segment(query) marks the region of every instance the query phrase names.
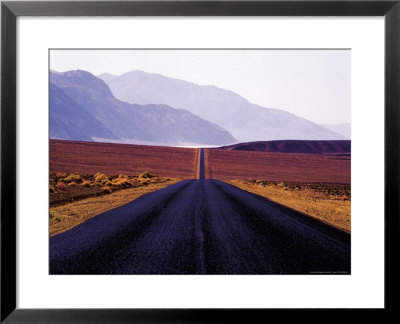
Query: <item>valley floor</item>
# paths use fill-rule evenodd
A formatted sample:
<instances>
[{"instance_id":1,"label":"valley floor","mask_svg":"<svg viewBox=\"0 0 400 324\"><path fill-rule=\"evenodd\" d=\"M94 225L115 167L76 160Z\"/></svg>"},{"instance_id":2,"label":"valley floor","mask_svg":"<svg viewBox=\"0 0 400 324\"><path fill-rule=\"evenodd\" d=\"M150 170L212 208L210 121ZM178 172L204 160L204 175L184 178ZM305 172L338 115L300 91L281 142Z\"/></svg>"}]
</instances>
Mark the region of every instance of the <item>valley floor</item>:
<instances>
[{"instance_id":1,"label":"valley floor","mask_svg":"<svg viewBox=\"0 0 400 324\"><path fill-rule=\"evenodd\" d=\"M261 196L310 216L330 225L350 233L351 229L351 207L350 172L351 156L330 156L311 154L272 153L258 152L232 151L216 149L181 149L166 147L149 147L145 146L62 141L52 141L50 141L50 236L63 232L99 214L127 203L143 195L169 186L184 178L210 179L217 178L247 191ZM151 178L143 177L138 173L147 174L143 170L150 171ZM72 171L77 174L65 173Z\"/></svg>"}]
</instances>

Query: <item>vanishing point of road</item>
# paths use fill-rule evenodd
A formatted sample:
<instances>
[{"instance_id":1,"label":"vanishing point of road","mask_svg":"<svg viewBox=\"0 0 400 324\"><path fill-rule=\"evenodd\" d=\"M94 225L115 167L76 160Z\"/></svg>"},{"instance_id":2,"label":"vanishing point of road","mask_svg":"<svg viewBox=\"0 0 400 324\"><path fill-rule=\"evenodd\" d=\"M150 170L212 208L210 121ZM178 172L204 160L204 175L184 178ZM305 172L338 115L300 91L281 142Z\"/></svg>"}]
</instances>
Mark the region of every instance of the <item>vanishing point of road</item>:
<instances>
[{"instance_id":1,"label":"vanishing point of road","mask_svg":"<svg viewBox=\"0 0 400 324\"><path fill-rule=\"evenodd\" d=\"M143 196L127 204L103 213L65 232L50 238L50 274L319 274L350 274L350 235L288 208L218 180L204 179L204 150L200 149L198 179L185 180L155 192Z\"/></svg>"}]
</instances>

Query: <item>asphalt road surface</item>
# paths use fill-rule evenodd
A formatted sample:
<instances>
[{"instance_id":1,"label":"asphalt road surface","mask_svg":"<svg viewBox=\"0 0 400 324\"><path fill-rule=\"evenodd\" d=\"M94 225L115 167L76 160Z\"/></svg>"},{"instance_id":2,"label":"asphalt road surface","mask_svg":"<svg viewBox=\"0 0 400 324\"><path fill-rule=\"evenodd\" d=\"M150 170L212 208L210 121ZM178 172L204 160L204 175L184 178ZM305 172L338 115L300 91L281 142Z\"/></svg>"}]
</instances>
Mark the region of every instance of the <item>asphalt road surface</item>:
<instances>
[{"instance_id":1,"label":"asphalt road surface","mask_svg":"<svg viewBox=\"0 0 400 324\"><path fill-rule=\"evenodd\" d=\"M200 149L200 156L199 161L200 159L199 168L199 178L200 180L204 180L205 179L205 175L204 158L204 149Z\"/></svg>"},{"instance_id":2,"label":"asphalt road surface","mask_svg":"<svg viewBox=\"0 0 400 324\"><path fill-rule=\"evenodd\" d=\"M350 274L350 235L266 199L217 180L204 180L204 153L201 149L199 180L185 180L158 191L143 196L125 205L101 214L65 232L50 238L50 274L317 274Z\"/></svg>"}]
</instances>

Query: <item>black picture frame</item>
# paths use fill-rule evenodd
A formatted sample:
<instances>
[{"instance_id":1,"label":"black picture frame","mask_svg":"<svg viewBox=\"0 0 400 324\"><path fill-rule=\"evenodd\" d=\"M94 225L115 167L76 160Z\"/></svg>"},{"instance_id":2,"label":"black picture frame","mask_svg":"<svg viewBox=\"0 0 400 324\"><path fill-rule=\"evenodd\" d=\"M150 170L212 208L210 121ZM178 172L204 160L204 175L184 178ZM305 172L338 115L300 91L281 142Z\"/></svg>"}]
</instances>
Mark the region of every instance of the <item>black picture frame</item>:
<instances>
[{"instance_id":1,"label":"black picture frame","mask_svg":"<svg viewBox=\"0 0 400 324\"><path fill-rule=\"evenodd\" d=\"M259 1L94 1L87 2L63 1L35 1L23 2L5 1L1 3L1 314L0 321L7 323L144 323L185 323L210 322L214 323L227 322L258 322L270 314L279 312L280 320L285 320L282 310L260 309L111 309L24 309L16 308L16 186L16 52L16 19L20 16L385 16L385 22L385 306L384 310L375 310L378 316L396 311L399 284L396 262L398 257L400 220L399 215L399 187L400 179L399 166L400 144L399 140L400 112L400 0L345 1L323 0L306 1L263 0ZM322 312L318 310L291 310L301 317L310 317L309 311ZM335 317L332 310L324 310L331 314Z\"/></svg>"}]
</instances>

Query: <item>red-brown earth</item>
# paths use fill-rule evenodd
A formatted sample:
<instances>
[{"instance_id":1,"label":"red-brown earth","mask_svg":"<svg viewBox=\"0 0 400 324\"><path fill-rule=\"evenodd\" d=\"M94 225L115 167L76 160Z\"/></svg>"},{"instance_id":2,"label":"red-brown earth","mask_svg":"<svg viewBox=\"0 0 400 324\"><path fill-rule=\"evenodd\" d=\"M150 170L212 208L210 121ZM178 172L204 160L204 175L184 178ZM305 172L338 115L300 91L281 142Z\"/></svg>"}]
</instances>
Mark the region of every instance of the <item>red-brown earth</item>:
<instances>
[{"instance_id":1,"label":"red-brown earth","mask_svg":"<svg viewBox=\"0 0 400 324\"><path fill-rule=\"evenodd\" d=\"M351 176L351 157L346 155L328 155L264 152L244 151L217 149L205 149L205 174L207 178L226 180L239 179L255 179L267 181L277 181L307 183L337 183L350 184Z\"/></svg>"},{"instance_id":2,"label":"red-brown earth","mask_svg":"<svg viewBox=\"0 0 400 324\"><path fill-rule=\"evenodd\" d=\"M59 172L89 174L101 173L108 174L122 174L132 176L138 176L142 171L147 171L161 177L170 177L182 179L189 178L194 178L196 174L196 167L197 149L181 148L157 146L117 144L60 140L50 140L50 172Z\"/></svg>"}]
</instances>

